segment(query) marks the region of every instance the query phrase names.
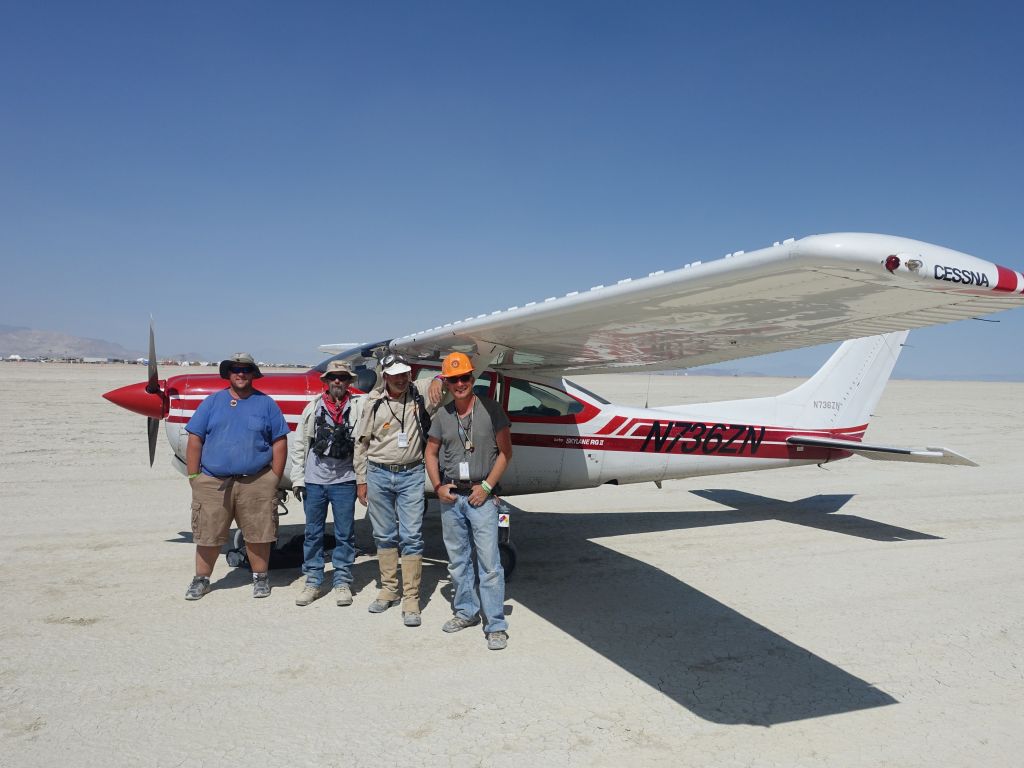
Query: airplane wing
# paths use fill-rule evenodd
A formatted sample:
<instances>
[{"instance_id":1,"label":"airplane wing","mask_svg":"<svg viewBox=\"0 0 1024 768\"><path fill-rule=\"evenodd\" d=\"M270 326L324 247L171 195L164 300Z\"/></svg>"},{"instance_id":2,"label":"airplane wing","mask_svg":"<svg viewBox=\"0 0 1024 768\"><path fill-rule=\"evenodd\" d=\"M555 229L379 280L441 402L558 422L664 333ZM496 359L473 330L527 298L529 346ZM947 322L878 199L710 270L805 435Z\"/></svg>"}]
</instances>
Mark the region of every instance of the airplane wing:
<instances>
[{"instance_id":1,"label":"airplane wing","mask_svg":"<svg viewBox=\"0 0 1024 768\"><path fill-rule=\"evenodd\" d=\"M915 448L906 448L864 443L846 440L803 436L790 436L786 442L791 445L833 448L851 452L872 460L899 461L967 466L979 466L975 462L949 449L937 447Z\"/></svg>"},{"instance_id":2,"label":"airplane wing","mask_svg":"<svg viewBox=\"0 0 1024 768\"><path fill-rule=\"evenodd\" d=\"M911 239L866 233L814 235L748 253L738 252L708 263L695 262L680 269L545 299L455 322L391 340L391 347L421 359L435 359L455 350L484 357L493 369L555 375L678 369L981 316L1024 305L1024 274L957 251Z\"/></svg>"}]
</instances>

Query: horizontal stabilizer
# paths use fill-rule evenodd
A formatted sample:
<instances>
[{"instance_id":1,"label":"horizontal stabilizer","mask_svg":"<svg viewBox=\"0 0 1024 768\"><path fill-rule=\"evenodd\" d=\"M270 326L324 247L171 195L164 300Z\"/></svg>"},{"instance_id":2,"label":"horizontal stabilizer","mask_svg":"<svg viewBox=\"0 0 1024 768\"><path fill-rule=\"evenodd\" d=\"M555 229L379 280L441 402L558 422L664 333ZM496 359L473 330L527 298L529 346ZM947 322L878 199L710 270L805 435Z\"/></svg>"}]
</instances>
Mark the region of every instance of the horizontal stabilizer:
<instances>
[{"instance_id":1,"label":"horizontal stabilizer","mask_svg":"<svg viewBox=\"0 0 1024 768\"><path fill-rule=\"evenodd\" d=\"M327 344L318 345L318 351L323 353L332 354L337 354L362 345L362 342L341 342L343 343Z\"/></svg>"},{"instance_id":2,"label":"horizontal stabilizer","mask_svg":"<svg viewBox=\"0 0 1024 768\"><path fill-rule=\"evenodd\" d=\"M916 462L966 466L978 466L975 462L949 449L936 447L916 448L907 448L869 444L838 439L820 438L805 436L793 436L786 439L789 445L832 448L852 452L872 460Z\"/></svg>"}]
</instances>

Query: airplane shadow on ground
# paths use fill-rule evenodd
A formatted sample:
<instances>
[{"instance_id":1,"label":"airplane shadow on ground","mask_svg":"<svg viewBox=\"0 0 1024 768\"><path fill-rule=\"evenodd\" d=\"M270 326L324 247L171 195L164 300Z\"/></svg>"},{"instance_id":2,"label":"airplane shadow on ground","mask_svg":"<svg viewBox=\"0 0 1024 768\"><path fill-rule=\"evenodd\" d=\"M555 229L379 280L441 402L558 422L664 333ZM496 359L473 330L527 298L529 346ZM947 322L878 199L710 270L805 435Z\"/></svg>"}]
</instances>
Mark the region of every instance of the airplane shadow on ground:
<instances>
[{"instance_id":1,"label":"airplane shadow on ground","mask_svg":"<svg viewBox=\"0 0 1024 768\"><path fill-rule=\"evenodd\" d=\"M506 594L594 651L705 720L717 723L766 726L896 704L894 697L781 636L654 566L607 548L591 539L776 520L881 542L935 539L939 537L838 512L853 495L819 495L791 502L728 489L702 489L691 493L731 508L727 511L536 513L513 508L513 537L519 552L518 566ZM424 522L425 553L421 597L426 624L440 613L447 616L450 597L438 510L433 505ZM361 559L353 568L354 591L375 590L376 560ZM234 569L215 583L215 589L241 586L249 581L248 569ZM302 578L297 567L272 572L272 585L285 587ZM301 525L281 526L282 539L301 535ZM372 549L372 539L357 527L357 547ZM183 531L174 542L191 542L191 534Z\"/></svg>"},{"instance_id":2,"label":"airplane shadow on ground","mask_svg":"<svg viewBox=\"0 0 1024 768\"><path fill-rule=\"evenodd\" d=\"M519 550L519 563L507 594L623 669L706 720L723 724L771 725L895 704L894 697L792 642L663 571L590 540L605 537L747 523L774 519L878 541L940 538L850 515L835 515L852 495L816 496L793 503L730 490L698 490L694 494L733 507L726 512L530 513L513 514L513 538Z\"/></svg>"},{"instance_id":3,"label":"airplane shadow on ground","mask_svg":"<svg viewBox=\"0 0 1024 768\"><path fill-rule=\"evenodd\" d=\"M709 513L720 524L731 522L751 522L759 520L776 520L832 532L846 534L877 541L936 540L940 537L882 523L853 515L837 514L838 510L854 497L850 494L818 495L790 502L730 489L704 489L690 491L695 495L734 509L736 513Z\"/></svg>"}]
</instances>

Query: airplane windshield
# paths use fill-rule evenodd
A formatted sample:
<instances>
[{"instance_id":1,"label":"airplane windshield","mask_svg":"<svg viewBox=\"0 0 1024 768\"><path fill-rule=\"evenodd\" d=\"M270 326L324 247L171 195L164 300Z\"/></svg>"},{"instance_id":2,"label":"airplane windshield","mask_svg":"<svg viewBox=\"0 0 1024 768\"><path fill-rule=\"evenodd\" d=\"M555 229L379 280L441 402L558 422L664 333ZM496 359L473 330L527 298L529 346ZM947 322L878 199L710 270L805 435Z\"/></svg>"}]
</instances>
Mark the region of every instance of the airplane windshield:
<instances>
[{"instance_id":1,"label":"airplane windshield","mask_svg":"<svg viewBox=\"0 0 1024 768\"><path fill-rule=\"evenodd\" d=\"M564 382L593 400L601 404L610 405L610 401L607 400L593 392L579 385L575 382L568 379L564 379Z\"/></svg>"}]
</instances>

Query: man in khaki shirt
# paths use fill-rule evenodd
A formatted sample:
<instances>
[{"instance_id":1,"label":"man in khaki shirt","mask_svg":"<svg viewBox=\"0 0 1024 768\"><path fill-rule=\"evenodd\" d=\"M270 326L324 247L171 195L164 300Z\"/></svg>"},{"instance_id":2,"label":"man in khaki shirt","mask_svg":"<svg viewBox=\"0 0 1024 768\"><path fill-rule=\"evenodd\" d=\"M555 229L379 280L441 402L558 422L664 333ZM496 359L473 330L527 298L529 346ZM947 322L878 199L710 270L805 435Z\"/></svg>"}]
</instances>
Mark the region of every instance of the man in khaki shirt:
<instances>
[{"instance_id":1,"label":"man in khaki shirt","mask_svg":"<svg viewBox=\"0 0 1024 768\"><path fill-rule=\"evenodd\" d=\"M440 381L424 380L412 383L412 369L405 357L391 352L382 359L384 387L368 394L356 432L356 444L354 456L358 499L368 510L377 550L380 573L380 591L368 610L372 613L382 613L399 602L398 566L401 557L402 585L402 613L404 626L415 627L421 624L419 596L423 549L422 524L425 487L423 453L426 438L424 420L436 411L441 397Z\"/></svg>"}]
</instances>

